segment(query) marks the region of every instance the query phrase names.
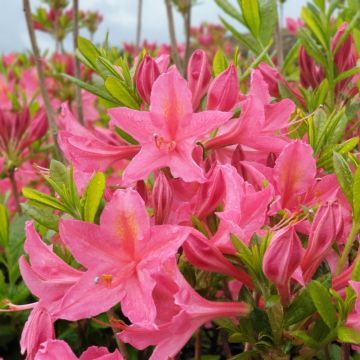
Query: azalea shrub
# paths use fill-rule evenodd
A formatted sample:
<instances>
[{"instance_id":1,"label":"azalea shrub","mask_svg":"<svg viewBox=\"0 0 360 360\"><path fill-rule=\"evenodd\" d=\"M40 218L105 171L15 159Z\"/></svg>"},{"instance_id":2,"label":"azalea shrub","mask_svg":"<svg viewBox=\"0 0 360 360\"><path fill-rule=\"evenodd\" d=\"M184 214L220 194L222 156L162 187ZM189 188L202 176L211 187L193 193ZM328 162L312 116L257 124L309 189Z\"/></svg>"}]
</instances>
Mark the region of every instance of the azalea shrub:
<instances>
[{"instance_id":1,"label":"azalea shrub","mask_svg":"<svg viewBox=\"0 0 360 360\"><path fill-rule=\"evenodd\" d=\"M108 38L101 46L84 37L78 37L76 55L81 65L75 63L73 54L59 52L64 38L73 26L73 17L67 1L47 1L50 11L39 8L33 17L35 28L54 36L56 52L43 59L44 85L50 104L41 95L34 58L25 54L3 55L0 68L0 305L0 355L7 359L19 359L19 352L28 360L217 359L360 359L360 269L359 246L360 207L359 106L360 2L315 0L302 8L301 19L287 19L285 30L280 27L276 0L239 1L236 7L226 0L216 0L223 25L206 24L189 29L191 55L187 60L187 45L158 45L145 41L142 48L127 43L122 50L109 45ZM103 17L97 13L79 13L81 22L93 34ZM192 3L174 2L185 14ZM176 68L172 57L177 48L181 66ZM49 105L55 115L55 124L51 123ZM246 34L236 27L237 22L246 28ZM53 18L63 25L54 27Z\"/></svg>"}]
</instances>

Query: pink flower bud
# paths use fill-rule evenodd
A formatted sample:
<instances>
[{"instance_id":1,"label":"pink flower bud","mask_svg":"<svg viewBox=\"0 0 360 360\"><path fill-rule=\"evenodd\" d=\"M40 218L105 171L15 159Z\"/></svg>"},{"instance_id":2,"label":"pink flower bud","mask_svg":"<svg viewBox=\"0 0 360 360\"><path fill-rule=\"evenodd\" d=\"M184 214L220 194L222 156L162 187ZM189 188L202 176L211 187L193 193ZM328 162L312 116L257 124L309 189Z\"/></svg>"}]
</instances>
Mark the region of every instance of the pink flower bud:
<instances>
[{"instance_id":1,"label":"pink flower bud","mask_svg":"<svg viewBox=\"0 0 360 360\"><path fill-rule=\"evenodd\" d=\"M303 46L300 49L299 57L300 75L301 84L305 87L309 87L316 88L320 84L324 77L324 73L323 69L318 66L312 58L308 54Z\"/></svg>"},{"instance_id":2,"label":"pink flower bud","mask_svg":"<svg viewBox=\"0 0 360 360\"><path fill-rule=\"evenodd\" d=\"M216 207L220 202L223 197L224 193L224 182L221 169L219 166L211 168L207 175L208 181L200 185L200 187L197 193L196 203L195 207L194 212L199 218L203 218L210 214Z\"/></svg>"},{"instance_id":3,"label":"pink flower bud","mask_svg":"<svg viewBox=\"0 0 360 360\"><path fill-rule=\"evenodd\" d=\"M136 84L137 90L140 96L145 103L150 104L150 97L153 84L160 74L159 68L155 60L148 55L146 55L140 64L138 70L136 74Z\"/></svg>"},{"instance_id":4,"label":"pink flower bud","mask_svg":"<svg viewBox=\"0 0 360 360\"><path fill-rule=\"evenodd\" d=\"M289 283L290 279L301 262L302 254L303 249L300 240L296 234L294 225L292 225L276 233L272 240L272 241L265 254L263 261L263 272L277 287L283 302L284 303L288 302L290 296L289 291Z\"/></svg>"},{"instance_id":5,"label":"pink flower bud","mask_svg":"<svg viewBox=\"0 0 360 360\"><path fill-rule=\"evenodd\" d=\"M344 22L340 27L332 40L331 45L332 51L336 53L334 53L334 63L336 67L338 76L341 72L342 73L351 69L356 66L357 58L356 52L354 49L354 42L350 33L336 51L336 47L340 39L343 35L347 28L348 24ZM346 85L352 80L351 76L343 80L336 85L336 91L337 93L346 87Z\"/></svg>"},{"instance_id":6,"label":"pink flower bud","mask_svg":"<svg viewBox=\"0 0 360 360\"><path fill-rule=\"evenodd\" d=\"M189 61L187 72L188 86L192 93L192 103L194 111L198 108L201 100L206 93L210 83L211 77L211 71L209 62L206 54L203 50L197 49L192 55Z\"/></svg>"},{"instance_id":7,"label":"pink flower bud","mask_svg":"<svg viewBox=\"0 0 360 360\"><path fill-rule=\"evenodd\" d=\"M337 203L328 203L321 206L316 213L314 220L311 227L307 248L303 259L301 265L303 272L303 277L306 282L310 281L313 275L322 261L328 254L333 243L342 232L343 224L341 213L341 206Z\"/></svg>"},{"instance_id":8,"label":"pink flower bud","mask_svg":"<svg viewBox=\"0 0 360 360\"><path fill-rule=\"evenodd\" d=\"M163 172L160 172L157 177L154 184L153 189L152 195L153 203L154 210L155 224L163 224L167 221L171 206L173 197L173 192L168 180Z\"/></svg>"},{"instance_id":9,"label":"pink flower bud","mask_svg":"<svg viewBox=\"0 0 360 360\"><path fill-rule=\"evenodd\" d=\"M230 67L216 77L212 82L209 89L208 94L208 98L207 109L212 110L229 111L233 109L238 99L239 91L239 83L236 69L234 65L230 65Z\"/></svg>"}]
</instances>

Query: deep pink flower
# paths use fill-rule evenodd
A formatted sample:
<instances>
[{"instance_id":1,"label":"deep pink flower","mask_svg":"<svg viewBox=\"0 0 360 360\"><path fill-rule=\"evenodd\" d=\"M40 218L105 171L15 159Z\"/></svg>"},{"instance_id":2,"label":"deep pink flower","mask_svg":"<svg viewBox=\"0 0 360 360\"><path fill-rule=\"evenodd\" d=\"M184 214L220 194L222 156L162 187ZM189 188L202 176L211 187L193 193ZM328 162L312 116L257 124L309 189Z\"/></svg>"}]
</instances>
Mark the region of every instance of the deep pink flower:
<instances>
[{"instance_id":1,"label":"deep pink flower","mask_svg":"<svg viewBox=\"0 0 360 360\"><path fill-rule=\"evenodd\" d=\"M36 353L34 360L95 360L123 360L123 358L117 349L111 354L106 348L102 347L91 346L85 351L82 354L79 358L74 354L69 346L65 341L61 340L49 340L41 344L40 350Z\"/></svg>"},{"instance_id":2,"label":"deep pink flower","mask_svg":"<svg viewBox=\"0 0 360 360\"><path fill-rule=\"evenodd\" d=\"M85 267L87 271L76 285L67 293L62 302L59 312L63 318L70 320L76 320L96 315L109 309L120 301L122 311L131 321L151 326L156 315L156 310L152 297L152 292L155 286L153 275L161 271L162 263L175 255L178 249L188 236L191 229L179 226L165 225L150 226L150 221L143 201L139 194L132 189L116 191L111 200L105 207L101 216L100 225L91 224L75 220L62 220L60 224L60 235L77 261Z\"/></svg>"},{"instance_id":3,"label":"deep pink flower","mask_svg":"<svg viewBox=\"0 0 360 360\"><path fill-rule=\"evenodd\" d=\"M207 55L202 49L198 49L194 51L189 61L187 71L188 86L192 93L192 105L195 112L200 104L201 99L204 97L209 86L211 79L211 70Z\"/></svg>"},{"instance_id":4,"label":"deep pink flower","mask_svg":"<svg viewBox=\"0 0 360 360\"><path fill-rule=\"evenodd\" d=\"M124 108L109 109L112 118L111 123L127 132L140 142L142 147L140 153L136 155L124 171L124 183L129 184L140 179L144 179L154 170L168 166L174 177L180 177L186 182L196 181L201 182L205 180L203 172L199 165L195 163L192 154L196 146L196 141L202 138L216 128L228 121L231 117L231 113L216 111L209 111L197 113L193 113L191 102L192 95L185 81L176 70L172 69L166 73L160 75L153 85L151 96L150 112L142 112Z\"/></svg>"},{"instance_id":5,"label":"deep pink flower","mask_svg":"<svg viewBox=\"0 0 360 360\"><path fill-rule=\"evenodd\" d=\"M300 264L303 252L302 246L300 240L295 231L295 227L291 224L290 226L277 232L273 238L265 254L263 261L263 269L264 273L277 287L283 302L288 302L290 297L289 288L289 281Z\"/></svg>"}]
</instances>

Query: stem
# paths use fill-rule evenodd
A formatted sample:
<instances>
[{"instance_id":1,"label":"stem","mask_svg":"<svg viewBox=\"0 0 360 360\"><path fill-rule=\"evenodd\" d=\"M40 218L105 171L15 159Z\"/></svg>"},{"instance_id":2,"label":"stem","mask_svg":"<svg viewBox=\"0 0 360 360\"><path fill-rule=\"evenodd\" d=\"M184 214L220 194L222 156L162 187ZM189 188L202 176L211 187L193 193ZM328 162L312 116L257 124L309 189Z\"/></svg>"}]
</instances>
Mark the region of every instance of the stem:
<instances>
[{"instance_id":1,"label":"stem","mask_svg":"<svg viewBox=\"0 0 360 360\"><path fill-rule=\"evenodd\" d=\"M179 70L181 73L181 63L179 55L177 48L177 43L175 29L173 16L172 9L172 5L171 0L165 0L168 22L168 28L170 37L172 53L172 57L174 62L176 66Z\"/></svg>"},{"instance_id":2,"label":"stem","mask_svg":"<svg viewBox=\"0 0 360 360\"><path fill-rule=\"evenodd\" d=\"M136 39L136 46L138 53L140 50L141 33L142 23L142 14L143 0L138 0L138 4L137 19Z\"/></svg>"},{"instance_id":3,"label":"stem","mask_svg":"<svg viewBox=\"0 0 360 360\"><path fill-rule=\"evenodd\" d=\"M195 337L195 355L194 359L197 360L201 360L201 329L200 329L196 332Z\"/></svg>"},{"instance_id":4,"label":"stem","mask_svg":"<svg viewBox=\"0 0 360 360\"><path fill-rule=\"evenodd\" d=\"M283 63L283 47L282 28L282 3L280 3L279 8L279 15L275 31L275 37L276 41L275 45L276 47L277 61L277 65L280 69Z\"/></svg>"},{"instance_id":5,"label":"stem","mask_svg":"<svg viewBox=\"0 0 360 360\"><path fill-rule=\"evenodd\" d=\"M359 224L358 222L353 221L351 231L347 239L344 250L339 260L337 269L336 273L338 276L341 272L349 255L358 232Z\"/></svg>"},{"instance_id":6,"label":"stem","mask_svg":"<svg viewBox=\"0 0 360 360\"><path fill-rule=\"evenodd\" d=\"M220 337L223 349L225 355L228 359L232 357L231 349L228 342L226 330L222 329L220 331Z\"/></svg>"},{"instance_id":7,"label":"stem","mask_svg":"<svg viewBox=\"0 0 360 360\"><path fill-rule=\"evenodd\" d=\"M15 177L15 169L13 168L9 170L9 178L11 186L13 196L14 196L16 207L16 209L19 214L22 214L22 211L20 203L20 198L19 193L17 187L17 183Z\"/></svg>"},{"instance_id":8,"label":"stem","mask_svg":"<svg viewBox=\"0 0 360 360\"><path fill-rule=\"evenodd\" d=\"M73 0L73 19L74 25L73 32L74 52L77 48L77 41L79 34L79 5L78 0ZM81 90L79 86L75 84L75 91L76 105L77 115L78 121L82 124L84 124L83 112L82 103ZM80 64L79 60L75 54L74 56L74 69L75 77L79 79L80 79Z\"/></svg>"},{"instance_id":9,"label":"stem","mask_svg":"<svg viewBox=\"0 0 360 360\"><path fill-rule=\"evenodd\" d=\"M183 72L184 70L184 76L186 76L186 72L188 63L190 56L190 38L191 18L191 14L192 4L190 0L188 0L188 5L186 11L184 15L184 20L185 40L185 52L184 63L184 67Z\"/></svg>"},{"instance_id":10,"label":"stem","mask_svg":"<svg viewBox=\"0 0 360 360\"><path fill-rule=\"evenodd\" d=\"M344 360L349 360L350 358L350 344L342 344L342 350L341 359Z\"/></svg>"},{"instance_id":11,"label":"stem","mask_svg":"<svg viewBox=\"0 0 360 360\"><path fill-rule=\"evenodd\" d=\"M25 14L26 21L32 49L34 55L37 72L39 80L39 85L43 100L45 105L45 109L54 144L55 144L55 154L58 159L62 161L62 154L58 144L57 137L58 130L56 125L55 118L51 103L45 85L45 78L41 63L40 55L35 33L33 26L31 13L30 0L23 0L23 10Z\"/></svg>"},{"instance_id":12,"label":"stem","mask_svg":"<svg viewBox=\"0 0 360 360\"><path fill-rule=\"evenodd\" d=\"M129 358L129 354L128 354L126 345L118 338L116 330L113 326L111 326L117 346L120 352L124 359L124 360L128 360ZM114 313L112 309L110 309L107 313L108 318L110 325L111 323L111 319L114 318Z\"/></svg>"}]
</instances>

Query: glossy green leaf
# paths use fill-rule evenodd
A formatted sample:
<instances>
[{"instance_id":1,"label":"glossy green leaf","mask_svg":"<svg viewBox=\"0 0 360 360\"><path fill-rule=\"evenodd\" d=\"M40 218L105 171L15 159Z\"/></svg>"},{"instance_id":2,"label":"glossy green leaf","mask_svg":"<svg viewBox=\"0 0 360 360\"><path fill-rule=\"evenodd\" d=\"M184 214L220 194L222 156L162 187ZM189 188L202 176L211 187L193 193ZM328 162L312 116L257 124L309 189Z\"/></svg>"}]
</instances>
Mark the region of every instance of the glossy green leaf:
<instances>
[{"instance_id":1,"label":"glossy green leaf","mask_svg":"<svg viewBox=\"0 0 360 360\"><path fill-rule=\"evenodd\" d=\"M318 312L325 323L330 329L334 328L336 326L337 320L336 312L329 292L319 281L313 280L308 287L311 298Z\"/></svg>"},{"instance_id":2,"label":"glossy green leaf","mask_svg":"<svg viewBox=\"0 0 360 360\"><path fill-rule=\"evenodd\" d=\"M99 207L103 194L105 190L106 182L106 178L104 174L98 171L91 179L88 184L84 192L84 220L88 222L94 222L95 217Z\"/></svg>"},{"instance_id":3,"label":"glossy green leaf","mask_svg":"<svg viewBox=\"0 0 360 360\"><path fill-rule=\"evenodd\" d=\"M213 60L213 65L212 65L214 76L217 76L228 68L228 63L227 59L221 50L219 48L216 53Z\"/></svg>"},{"instance_id":4,"label":"glossy green leaf","mask_svg":"<svg viewBox=\"0 0 360 360\"><path fill-rule=\"evenodd\" d=\"M334 170L338 180L340 186L344 194L348 200L351 205L352 203L352 195L353 197L352 190L353 183L352 174L350 168L344 157L336 152L334 152L333 155L333 162Z\"/></svg>"},{"instance_id":5,"label":"glossy green leaf","mask_svg":"<svg viewBox=\"0 0 360 360\"><path fill-rule=\"evenodd\" d=\"M68 210L60 201L55 198L51 196L31 188L25 187L22 190L22 192L23 196L29 200L61 211L65 212L69 211Z\"/></svg>"},{"instance_id":6,"label":"glossy green leaf","mask_svg":"<svg viewBox=\"0 0 360 360\"><path fill-rule=\"evenodd\" d=\"M345 327L340 327L337 332L338 339L342 342L347 343L355 344L356 345L360 345L360 333L357 331L351 328Z\"/></svg>"},{"instance_id":7,"label":"glossy green leaf","mask_svg":"<svg viewBox=\"0 0 360 360\"><path fill-rule=\"evenodd\" d=\"M105 83L105 87L111 95L112 96L116 99L123 105L130 108L135 109L139 109L140 106L134 94L131 93L131 90L126 87L122 81L117 78L111 76L106 79Z\"/></svg>"},{"instance_id":8,"label":"glossy green leaf","mask_svg":"<svg viewBox=\"0 0 360 360\"><path fill-rule=\"evenodd\" d=\"M259 36L260 32L260 24L261 26L260 13L259 4L258 0L238 0L241 8L243 17L247 26L250 31L254 36L256 38Z\"/></svg>"}]
</instances>

